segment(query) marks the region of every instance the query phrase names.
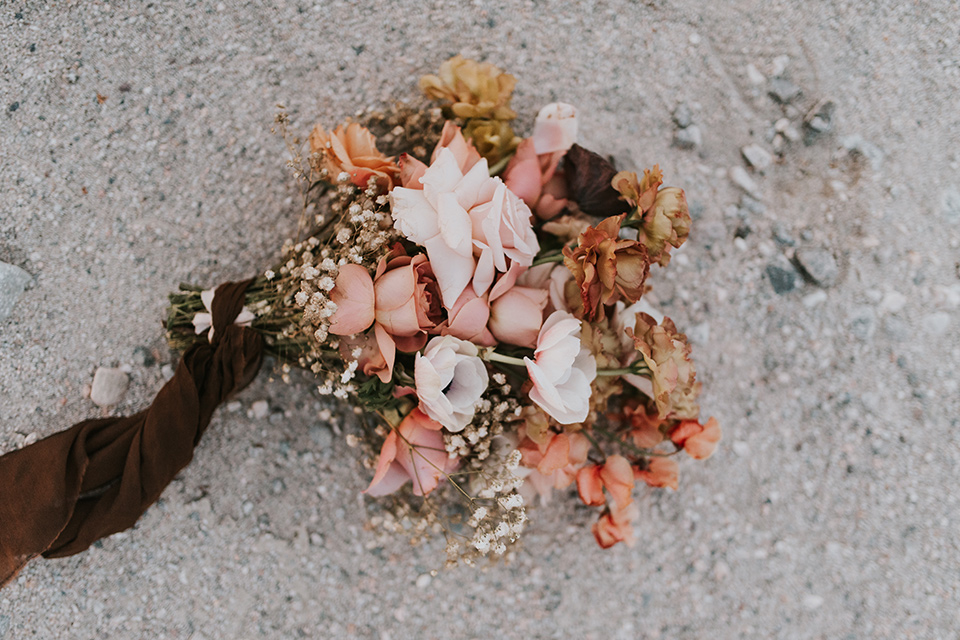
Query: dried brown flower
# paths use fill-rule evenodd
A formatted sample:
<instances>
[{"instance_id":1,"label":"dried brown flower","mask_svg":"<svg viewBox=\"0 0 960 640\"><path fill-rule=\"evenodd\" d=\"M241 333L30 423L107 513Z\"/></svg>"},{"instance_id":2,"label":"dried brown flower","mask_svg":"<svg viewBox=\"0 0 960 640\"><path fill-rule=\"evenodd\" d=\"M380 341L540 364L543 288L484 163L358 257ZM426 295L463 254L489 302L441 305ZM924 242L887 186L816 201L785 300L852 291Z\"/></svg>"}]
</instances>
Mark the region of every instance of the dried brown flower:
<instances>
[{"instance_id":1,"label":"dried brown flower","mask_svg":"<svg viewBox=\"0 0 960 640\"><path fill-rule=\"evenodd\" d=\"M638 181L637 173L622 171L613 176L611 187L621 194L620 198L634 208L627 220L638 222L640 241L647 247L652 261L658 262L661 266L665 266L670 262L669 245L678 248L686 241L690 230L691 220L683 189L672 187L658 189L662 183L662 174L656 164L652 170L644 170L644 177Z\"/></svg>"},{"instance_id":2,"label":"dried brown flower","mask_svg":"<svg viewBox=\"0 0 960 640\"><path fill-rule=\"evenodd\" d=\"M651 316L644 313L637 313L635 327L627 330L650 372L654 398L660 418L687 419L695 420L699 414L698 396L702 385L695 380L695 367L689 357L691 349L684 334L678 332L672 320L665 318L659 326Z\"/></svg>"},{"instance_id":3,"label":"dried brown flower","mask_svg":"<svg viewBox=\"0 0 960 640\"><path fill-rule=\"evenodd\" d=\"M565 264L575 277L583 304L583 317L589 320L596 319L600 304L612 304L622 296L632 303L639 299L644 291L644 284L649 271L649 261L646 248L636 240L620 239L619 233L624 214L607 218L595 227L590 227L579 236L578 245L574 250L566 246L563 250Z\"/></svg>"},{"instance_id":4,"label":"dried brown flower","mask_svg":"<svg viewBox=\"0 0 960 640\"><path fill-rule=\"evenodd\" d=\"M445 100L451 103L450 108L455 116L466 119L479 118L483 119L510 120L515 119L516 113L508 107L517 79L490 63L479 63L458 55L441 64L438 75L425 75L420 80L420 88L432 99Z\"/></svg>"},{"instance_id":5,"label":"dried brown flower","mask_svg":"<svg viewBox=\"0 0 960 640\"><path fill-rule=\"evenodd\" d=\"M465 137L472 139L474 145L482 157L486 158L490 166L496 165L502 160L514 152L522 139L515 135L513 130L507 121L492 119L470 119L464 129Z\"/></svg>"}]
</instances>

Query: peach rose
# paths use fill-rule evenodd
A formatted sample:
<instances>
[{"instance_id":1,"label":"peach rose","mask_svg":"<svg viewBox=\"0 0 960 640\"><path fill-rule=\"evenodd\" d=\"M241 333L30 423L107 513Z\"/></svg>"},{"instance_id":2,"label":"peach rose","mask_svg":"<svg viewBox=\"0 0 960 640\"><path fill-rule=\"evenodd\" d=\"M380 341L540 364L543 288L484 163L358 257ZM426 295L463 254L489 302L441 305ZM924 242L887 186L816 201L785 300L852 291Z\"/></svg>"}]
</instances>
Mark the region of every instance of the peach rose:
<instances>
[{"instance_id":1,"label":"peach rose","mask_svg":"<svg viewBox=\"0 0 960 640\"><path fill-rule=\"evenodd\" d=\"M694 459L707 459L714 453L722 436L719 424L715 418L711 417L706 424L701 424L695 420L683 420L670 433L671 440L678 446L683 448Z\"/></svg>"},{"instance_id":2,"label":"peach rose","mask_svg":"<svg viewBox=\"0 0 960 640\"><path fill-rule=\"evenodd\" d=\"M533 360L525 356L524 361L533 386L529 393L531 400L561 424L572 424L582 422L588 415L590 406L591 384L596 376L596 361L588 349L582 348L580 338L581 321L563 311L556 311L546 319L540 331Z\"/></svg>"},{"instance_id":3,"label":"peach rose","mask_svg":"<svg viewBox=\"0 0 960 640\"><path fill-rule=\"evenodd\" d=\"M321 167L328 171L330 181L336 181L339 174L344 171L350 175L352 183L362 189L366 188L371 178L375 179L380 190L386 192L393 188L399 173L399 169L392 159L385 156L377 150L375 137L367 129L356 123L349 123L345 128L342 124L332 132L327 132L320 124L316 125L309 137L311 152L321 154Z\"/></svg>"},{"instance_id":4,"label":"peach rose","mask_svg":"<svg viewBox=\"0 0 960 640\"><path fill-rule=\"evenodd\" d=\"M488 301L488 295L477 296L473 289L468 287L464 290L453 307L449 310L447 319L437 327L436 332L442 335L450 335L473 343L480 346L496 346L496 340L487 327L490 316L490 305Z\"/></svg>"},{"instance_id":5,"label":"peach rose","mask_svg":"<svg viewBox=\"0 0 960 640\"><path fill-rule=\"evenodd\" d=\"M338 307L331 319L330 333L343 336L358 334L375 325L374 335L382 363L370 364L384 382L390 381L396 348L407 353L417 351L425 344L428 330L434 329L443 317L439 289L430 264L424 255L405 256L400 248L396 248L380 260L374 278L361 265L349 264L341 266L330 298ZM367 339L363 347L370 350L373 344Z\"/></svg>"},{"instance_id":6,"label":"peach rose","mask_svg":"<svg viewBox=\"0 0 960 640\"><path fill-rule=\"evenodd\" d=\"M578 124L575 108L566 103L553 103L542 108L537 117L532 137L521 142L503 174L503 178L508 187L524 200L540 219L549 220L561 212L566 207L568 200L566 177L557 170L560 161L576 141Z\"/></svg>"},{"instance_id":7,"label":"peach rose","mask_svg":"<svg viewBox=\"0 0 960 640\"><path fill-rule=\"evenodd\" d=\"M436 488L441 480L456 468L458 461L450 458L444 449L444 443L440 425L416 407L387 437L382 446L373 480L364 493L376 497L383 496L394 492L409 481L413 481L413 493L418 496L426 495Z\"/></svg>"},{"instance_id":8,"label":"peach rose","mask_svg":"<svg viewBox=\"0 0 960 640\"><path fill-rule=\"evenodd\" d=\"M489 330L497 341L521 347L535 348L543 319L543 311L547 304L549 296L549 291L519 286L514 286L490 304Z\"/></svg>"}]
</instances>

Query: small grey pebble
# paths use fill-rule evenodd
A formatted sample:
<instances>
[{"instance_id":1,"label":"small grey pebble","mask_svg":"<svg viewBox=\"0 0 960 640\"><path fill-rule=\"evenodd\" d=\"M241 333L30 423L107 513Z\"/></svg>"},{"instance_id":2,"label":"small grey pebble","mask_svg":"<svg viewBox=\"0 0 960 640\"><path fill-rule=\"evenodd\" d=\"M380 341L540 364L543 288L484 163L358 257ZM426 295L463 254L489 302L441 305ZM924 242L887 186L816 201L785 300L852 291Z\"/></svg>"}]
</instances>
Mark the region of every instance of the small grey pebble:
<instances>
[{"instance_id":1,"label":"small grey pebble","mask_svg":"<svg viewBox=\"0 0 960 640\"><path fill-rule=\"evenodd\" d=\"M99 406L104 407L116 405L121 401L127 390L129 382L128 375L118 368L99 367L95 373L90 394L90 399Z\"/></svg>"},{"instance_id":2,"label":"small grey pebble","mask_svg":"<svg viewBox=\"0 0 960 640\"><path fill-rule=\"evenodd\" d=\"M778 262L769 264L766 268L767 275L775 292L780 295L788 293L796 287L797 273L795 269L788 263L782 263Z\"/></svg>"},{"instance_id":3,"label":"small grey pebble","mask_svg":"<svg viewBox=\"0 0 960 640\"><path fill-rule=\"evenodd\" d=\"M283 422L284 418L284 414L279 411L270 414L268 419L271 424L277 425Z\"/></svg>"},{"instance_id":4,"label":"small grey pebble","mask_svg":"<svg viewBox=\"0 0 960 640\"><path fill-rule=\"evenodd\" d=\"M175 371L173 367L169 364L164 364L161 368L161 373L162 377L166 380L170 380L174 375Z\"/></svg>"},{"instance_id":5,"label":"small grey pebble","mask_svg":"<svg viewBox=\"0 0 960 640\"><path fill-rule=\"evenodd\" d=\"M836 260L830 252L823 248L802 248L797 250L795 258L802 271L813 283L825 288L835 285L840 274Z\"/></svg>"},{"instance_id":6,"label":"small grey pebble","mask_svg":"<svg viewBox=\"0 0 960 640\"><path fill-rule=\"evenodd\" d=\"M0 640L4 639L10 629L11 625L11 620L10 616L4 614L0 614Z\"/></svg>"},{"instance_id":7,"label":"small grey pebble","mask_svg":"<svg viewBox=\"0 0 960 640\"><path fill-rule=\"evenodd\" d=\"M766 206L758 200L746 194L742 194L740 201L740 208L745 209L756 215L764 215L766 212Z\"/></svg>"},{"instance_id":8,"label":"small grey pebble","mask_svg":"<svg viewBox=\"0 0 960 640\"><path fill-rule=\"evenodd\" d=\"M134 363L141 366L150 367L156 364L156 360L148 348L144 346L138 346L133 351L132 359Z\"/></svg>"},{"instance_id":9,"label":"small grey pebble","mask_svg":"<svg viewBox=\"0 0 960 640\"><path fill-rule=\"evenodd\" d=\"M242 506L242 511L244 515L249 515L252 511L254 507L253 503L250 501L245 501Z\"/></svg>"},{"instance_id":10,"label":"small grey pebble","mask_svg":"<svg viewBox=\"0 0 960 640\"><path fill-rule=\"evenodd\" d=\"M276 495L282 493L286 490L286 485L282 478L277 478L273 481L271 489L272 493Z\"/></svg>"},{"instance_id":11,"label":"small grey pebble","mask_svg":"<svg viewBox=\"0 0 960 640\"><path fill-rule=\"evenodd\" d=\"M960 190L956 187L949 187L943 191L941 198L941 214L949 224L956 224L960 223ZM2 317L2 312L0 312L0 317Z\"/></svg>"},{"instance_id":12,"label":"small grey pebble","mask_svg":"<svg viewBox=\"0 0 960 640\"><path fill-rule=\"evenodd\" d=\"M886 336L896 342L905 342L909 337L911 332L908 324L901 318L897 316L885 316L883 323L883 329Z\"/></svg>"},{"instance_id":13,"label":"small grey pebble","mask_svg":"<svg viewBox=\"0 0 960 640\"><path fill-rule=\"evenodd\" d=\"M787 105L800 95L801 90L798 86L786 79L782 78L773 78L770 83L770 88L769 95L781 104Z\"/></svg>"},{"instance_id":14,"label":"small grey pebble","mask_svg":"<svg viewBox=\"0 0 960 640\"><path fill-rule=\"evenodd\" d=\"M693 125L683 129L681 129L676 132L673 139L673 145L680 149L691 150L697 148L702 144L702 136L699 126Z\"/></svg>"},{"instance_id":15,"label":"small grey pebble","mask_svg":"<svg viewBox=\"0 0 960 640\"><path fill-rule=\"evenodd\" d=\"M792 246L795 244L795 240L791 234L788 226L781 222L776 222L773 227L773 236L775 241L779 244L786 246Z\"/></svg>"},{"instance_id":16,"label":"small grey pebble","mask_svg":"<svg viewBox=\"0 0 960 640\"><path fill-rule=\"evenodd\" d=\"M685 101L678 104L673 113L673 120L676 125L681 128L688 128L693 122L691 109Z\"/></svg>"},{"instance_id":17,"label":"small grey pebble","mask_svg":"<svg viewBox=\"0 0 960 640\"><path fill-rule=\"evenodd\" d=\"M865 158L868 162L873 170L878 170L882 163L885 153L876 145L866 140L861 135L850 135L841 139L841 143L851 156L857 156Z\"/></svg>"},{"instance_id":18,"label":"small grey pebble","mask_svg":"<svg viewBox=\"0 0 960 640\"><path fill-rule=\"evenodd\" d=\"M868 340L873 337L876 326L876 320L874 310L869 307L859 307L853 312L848 321L848 325L851 333L860 340Z\"/></svg>"},{"instance_id":19,"label":"small grey pebble","mask_svg":"<svg viewBox=\"0 0 960 640\"><path fill-rule=\"evenodd\" d=\"M320 425L314 424L309 429L309 434L314 443L321 449L326 449L332 446L334 437L331 429L325 425Z\"/></svg>"},{"instance_id":20,"label":"small grey pebble","mask_svg":"<svg viewBox=\"0 0 960 640\"><path fill-rule=\"evenodd\" d=\"M8 263L0 262L0 321L6 319L12 312L15 305L24 291L28 283L32 280L32 276L22 269Z\"/></svg>"}]
</instances>

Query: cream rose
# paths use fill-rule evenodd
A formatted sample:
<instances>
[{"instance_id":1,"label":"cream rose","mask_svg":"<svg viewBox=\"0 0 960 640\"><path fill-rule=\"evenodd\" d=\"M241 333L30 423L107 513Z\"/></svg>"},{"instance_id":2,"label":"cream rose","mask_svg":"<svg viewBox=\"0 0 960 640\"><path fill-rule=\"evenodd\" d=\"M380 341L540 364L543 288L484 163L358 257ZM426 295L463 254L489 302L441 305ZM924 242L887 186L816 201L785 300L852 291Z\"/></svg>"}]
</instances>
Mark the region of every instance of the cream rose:
<instances>
[{"instance_id":1,"label":"cream rose","mask_svg":"<svg viewBox=\"0 0 960 640\"><path fill-rule=\"evenodd\" d=\"M453 432L461 432L472 420L475 413L475 406L488 386L488 374L484 362L480 359L477 347L469 342L448 335L432 338L422 353L416 355L414 378L421 409L431 418Z\"/></svg>"}]
</instances>

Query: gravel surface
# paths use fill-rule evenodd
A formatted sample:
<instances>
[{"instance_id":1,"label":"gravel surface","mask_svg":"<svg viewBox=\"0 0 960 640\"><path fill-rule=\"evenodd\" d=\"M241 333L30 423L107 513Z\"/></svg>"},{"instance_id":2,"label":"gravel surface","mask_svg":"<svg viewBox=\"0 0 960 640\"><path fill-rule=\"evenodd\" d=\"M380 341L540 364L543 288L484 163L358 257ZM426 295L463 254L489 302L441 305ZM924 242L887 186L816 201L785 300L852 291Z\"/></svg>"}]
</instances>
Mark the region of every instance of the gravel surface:
<instances>
[{"instance_id":1,"label":"gravel surface","mask_svg":"<svg viewBox=\"0 0 960 640\"><path fill-rule=\"evenodd\" d=\"M580 107L583 142L643 168L659 161L669 184L686 187L696 221L688 244L654 280L653 300L694 338L705 413L720 418L725 440L708 463L681 462L681 491L642 493L637 547L600 551L588 531L595 513L564 499L536 511L526 543L510 564L429 574L443 559L440 544L416 547L365 526L374 509L358 494L370 478L303 377L286 386L268 372L216 416L193 461L133 531L113 536L77 558L34 562L0 596L0 638L110 638L949 638L960 628L960 424L960 62L960 9L954 0L701 3L696 0L633 2L370 3L281 0L269 2L4 2L0 10L0 258L34 278L0 326L0 453L86 418L139 410L156 394L172 361L160 328L167 292L183 281L209 285L250 275L269 265L297 221L283 143L269 131L277 103L284 103L302 133L318 119L331 126L361 108L416 97L415 79L455 53L489 59L519 77L515 105L526 128L541 104L561 98ZM99 409L89 398L95 370L122 367L130 383L118 406ZM773 157L761 174L746 164L740 151L752 144ZM679 123L697 127L698 143L675 146Z\"/></svg>"}]
</instances>

